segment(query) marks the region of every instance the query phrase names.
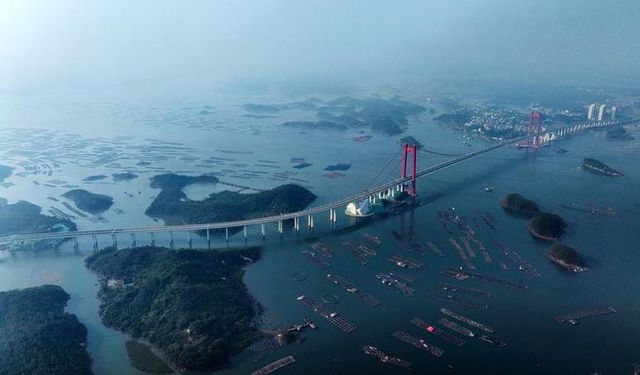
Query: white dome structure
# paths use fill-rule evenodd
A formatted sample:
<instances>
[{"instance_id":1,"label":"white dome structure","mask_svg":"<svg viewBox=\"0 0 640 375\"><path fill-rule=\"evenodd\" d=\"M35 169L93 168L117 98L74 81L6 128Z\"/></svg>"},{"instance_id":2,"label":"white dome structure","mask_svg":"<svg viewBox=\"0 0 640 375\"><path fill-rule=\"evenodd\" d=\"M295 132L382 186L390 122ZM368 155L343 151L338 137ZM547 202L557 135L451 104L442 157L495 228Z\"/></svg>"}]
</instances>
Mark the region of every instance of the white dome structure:
<instances>
[{"instance_id":1,"label":"white dome structure","mask_svg":"<svg viewBox=\"0 0 640 375\"><path fill-rule=\"evenodd\" d=\"M373 211L369 200L364 200L358 205L355 201L348 204L345 210L345 214L352 217L367 217L373 215Z\"/></svg>"}]
</instances>

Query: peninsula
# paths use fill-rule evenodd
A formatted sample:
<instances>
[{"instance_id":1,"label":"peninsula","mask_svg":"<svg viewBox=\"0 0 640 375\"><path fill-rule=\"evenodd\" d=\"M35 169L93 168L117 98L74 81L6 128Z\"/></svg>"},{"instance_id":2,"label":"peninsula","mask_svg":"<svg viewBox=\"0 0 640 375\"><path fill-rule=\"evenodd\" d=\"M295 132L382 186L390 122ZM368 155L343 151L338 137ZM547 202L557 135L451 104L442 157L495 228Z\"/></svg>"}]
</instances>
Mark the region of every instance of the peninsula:
<instances>
[{"instance_id":1,"label":"peninsula","mask_svg":"<svg viewBox=\"0 0 640 375\"><path fill-rule=\"evenodd\" d=\"M205 176L191 177L175 175L162 175L152 178L152 187L159 187L163 189L160 193L145 211L146 215L164 220L166 224L189 224L240 220L289 212L294 212L305 208L316 199L315 195L303 187L292 184L282 185L273 189L261 192L248 194L226 191L215 193L202 200L190 200L182 190L184 186L194 182L201 182L205 179L211 182L218 180L213 176Z\"/></svg>"},{"instance_id":2,"label":"peninsula","mask_svg":"<svg viewBox=\"0 0 640 375\"><path fill-rule=\"evenodd\" d=\"M237 353L260 335L253 322L257 304L249 294L242 280L244 266L260 258L260 249L256 247L224 251L202 250L173 250L155 247L142 247L117 250L110 248L96 253L86 259L87 267L98 274L101 281L99 296L101 302L99 313L104 324L147 341L161 352L174 368L184 371L209 371L219 369L228 361L230 355ZM116 279L119 283L109 283Z\"/></svg>"}]
</instances>

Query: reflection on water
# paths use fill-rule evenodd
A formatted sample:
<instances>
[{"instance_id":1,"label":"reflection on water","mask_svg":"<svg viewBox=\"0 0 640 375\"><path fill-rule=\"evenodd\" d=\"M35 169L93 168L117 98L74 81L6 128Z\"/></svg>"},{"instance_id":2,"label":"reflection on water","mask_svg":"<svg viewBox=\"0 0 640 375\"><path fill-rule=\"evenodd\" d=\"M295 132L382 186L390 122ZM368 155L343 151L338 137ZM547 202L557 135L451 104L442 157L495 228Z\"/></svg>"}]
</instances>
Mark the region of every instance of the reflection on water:
<instances>
[{"instance_id":1,"label":"reflection on water","mask_svg":"<svg viewBox=\"0 0 640 375\"><path fill-rule=\"evenodd\" d=\"M640 264L635 252L640 228L637 189L640 179L637 157L640 147L636 130L636 140L622 143L605 141L603 133L589 133L561 142L567 153L555 154L551 148L535 152L503 149L419 180L418 185L420 206L401 214L368 221L365 225L323 234L329 219L317 218L316 236L334 253L329 270L321 270L299 253L310 246L289 229L281 241L272 227L265 243L264 259L248 267L245 279L250 291L265 308L263 320L267 328L284 327L309 316L321 329L303 334L306 340L266 354L242 353L224 374L246 374L274 360L292 353L297 363L280 371L284 374L365 373L400 373L405 370L387 366L363 354L360 348L368 344L414 363L414 368L463 374L484 369L502 373L581 372L629 373L633 363L640 361L636 352L640 330L634 311L640 309L634 276ZM104 213L105 222L77 219L81 228L155 224L143 212L159 191L149 187L149 177L159 173L218 173L223 181L263 189L300 179L319 197L317 204L362 190L399 147L393 137L376 134L365 142L354 142L351 131L294 131L277 128L281 119L247 119L239 109L216 105L216 114L206 114L208 125L234 119L229 127L195 126L176 139L174 126L182 126L179 113L164 123L159 115L119 113L92 115L85 121L96 124L117 116L116 133L131 134L127 139L86 134L86 138L51 138L59 146L55 164L44 152L33 154L11 154L20 174L6 179L14 185L1 188L0 195L14 201L23 198L48 208L64 209L60 196L71 183L115 198L114 208ZM0 290L51 283L63 286L72 296L68 307L88 328L95 373L139 374L126 361L123 335L99 323L96 278L84 268L83 260L90 243L81 241L80 254L75 254L70 243L57 252L0 254ZM409 320L415 317L437 324L443 302L435 298L441 281L492 292L486 312L455 305L448 307L496 328L495 336L509 345L500 349L474 339L459 349L410 325ZM526 220L508 216L498 207L498 199L512 191L536 200L544 210L563 215L570 225L563 240L586 256L591 271L578 275L564 273L545 258L550 244L535 242L526 233ZM463 265L436 215L437 210L452 209L470 219L485 211L496 217L495 231L487 226L473 227L494 262L472 259L479 273L527 283L530 289L523 291L475 281L459 282L442 277L442 270ZM427 115L413 120L408 131L429 149L450 155L466 151L454 134L433 124ZM295 301L303 293L320 300L325 293L340 296L340 302L332 307L360 327L351 335L342 332ZM612 305L619 313L585 321L578 326L560 326L552 320L555 315L602 305ZM326 280L328 272L341 275L379 298L383 304L372 309ZM378 273L396 271L415 278L416 296L406 297L375 279ZM362 266L342 242L360 243L365 232L377 236L383 241L366 266ZM439 360L392 337L397 329L422 338L446 350ZM623 172L626 176L615 180L583 172L580 167L583 157L595 157ZM498 239L513 248L541 273L541 279L528 279L497 246ZM140 175L135 180L117 182L107 179L89 184L81 180L90 175L115 173L127 170ZM190 185L184 189L190 199L202 199L229 186L217 185ZM561 207L572 204L606 206L616 214L598 217ZM420 260L425 266L415 270L399 269L386 258L398 254ZM339 163L353 165L343 176L332 180L323 176L325 166ZM419 154L419 168L448 159L446 155ZM393 232L426 250L423 255L399 242ZM446 256L440 257L428 250L427 241L436 245ZM144 122L153 122L155 140L150 140ZM186 235L175 234L176 246L186 246ZM229 153L232 145L240 145L251 153ZM230 240L230 246L245 244L239 233ZM340 215L338 226L343 228L353 222ZM295 281L291 275L303 271L307 280ZM300 158L313 165L296 170ZM83 133L71 120L70 133ZM196 238L192 246L206 246L203 238ZM259 243L261 237L254 230L250 241ZM42 139L38 149L48 150L47 139ZM486 185L495 186L495 194L483 191ZM168 239L158 234L156 241L161 245ZM500 261L511 266L508 271L499 267ZM37 168L25 169L27 159ZM57 115L52 124L63 123ZM290 145L305 145L292 151ZM4 145L16 143L11 137ZM112 155L110 160L96 158Z\"/></svg>"}]
</instances>

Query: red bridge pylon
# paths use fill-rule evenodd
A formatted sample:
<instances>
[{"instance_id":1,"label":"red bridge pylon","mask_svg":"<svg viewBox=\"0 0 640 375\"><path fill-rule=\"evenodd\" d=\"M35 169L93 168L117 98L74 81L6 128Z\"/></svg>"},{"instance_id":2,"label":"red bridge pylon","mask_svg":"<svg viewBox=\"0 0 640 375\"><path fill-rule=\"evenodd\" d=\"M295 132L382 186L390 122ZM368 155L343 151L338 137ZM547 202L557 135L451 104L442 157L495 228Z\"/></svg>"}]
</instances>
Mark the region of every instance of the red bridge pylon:
<instances>
[{"instance_id":1,"label":"red bridge pylon","mask_svg":"<svg viewBox=\"0 0 640 375\"><path fill-rule=\"evenodd\" d=\"M532 111L529 116L529 123L527 129L527 133L528 139L520 146L525 147L532 148L536 149L540 147L540 134L541 130L540 121L540 112L536 111Z\"/></svg>"},{"instance_id":2,"label":"red bridge pylon","mask_svg":"<svg viewBox=\"0 0 640 375\"><path fill-rule=\"evenodd\" d=\"M408 154L412 154L412 163L411 182L411 186L407 193L412 196L414 196L417 194L416 187L417 158L417 146L415 145L404 144L404 149L402 165L402 175L401 175L403 179L407 177L407 168Z\"/></svg>"}]
</instances>

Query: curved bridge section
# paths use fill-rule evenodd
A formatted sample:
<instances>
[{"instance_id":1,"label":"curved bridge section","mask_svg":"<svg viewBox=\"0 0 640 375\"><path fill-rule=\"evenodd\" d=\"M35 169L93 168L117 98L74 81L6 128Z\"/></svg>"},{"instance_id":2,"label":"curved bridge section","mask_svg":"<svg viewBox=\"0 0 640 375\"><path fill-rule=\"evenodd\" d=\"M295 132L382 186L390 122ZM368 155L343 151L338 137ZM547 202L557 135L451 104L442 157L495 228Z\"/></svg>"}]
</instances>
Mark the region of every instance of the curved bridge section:
<instances>
[{"instance_id":1,"label":"curved bridge section","mask_svg":"<svg viewBox=\"0 0 640 375\"><path fill-rule=\"evenodd\" d=\"M295 230L299 232L302 221L310 228L314 228L314 219L318 216L322 215L333 223L337 222L337 209L344 209L350 202L357 202L369 199L373 202L404 190L407 182L411 181L412 177L404 177L358 193L348 197L318 206L312 207L301 211L266 217L236 221L212 223L159 226L115 228L111 229L85 230L69 232L51 232L16 235L0 237L0 244L4 245L0 250L6 250L16 244L32 243L37 241L66 239L84 237L92 237L94 241L94 247L97 248L96 236L112 236L115 246L117 234L130 234L135 245L135 234L149 234L165 232L182 232L206 231L208 243L211 239L211 230L225 230L227 241L229 237L229 229L242 227L244 236L247 237L247 227L260 225L262 237L266 235L265 224L278 224L278 231L283 234L283 222L287 220L293 220ZM532 140L530 135L505 141L468 154L463 155L416 172L416 178L425 176L474 158L506 146L535 143L541 145L571 134L588 129L599 128L636 122L640 120L638 118L628 121L611 121L586 123L541 134L536 134Z\"/></svg>"}]
</instances>

